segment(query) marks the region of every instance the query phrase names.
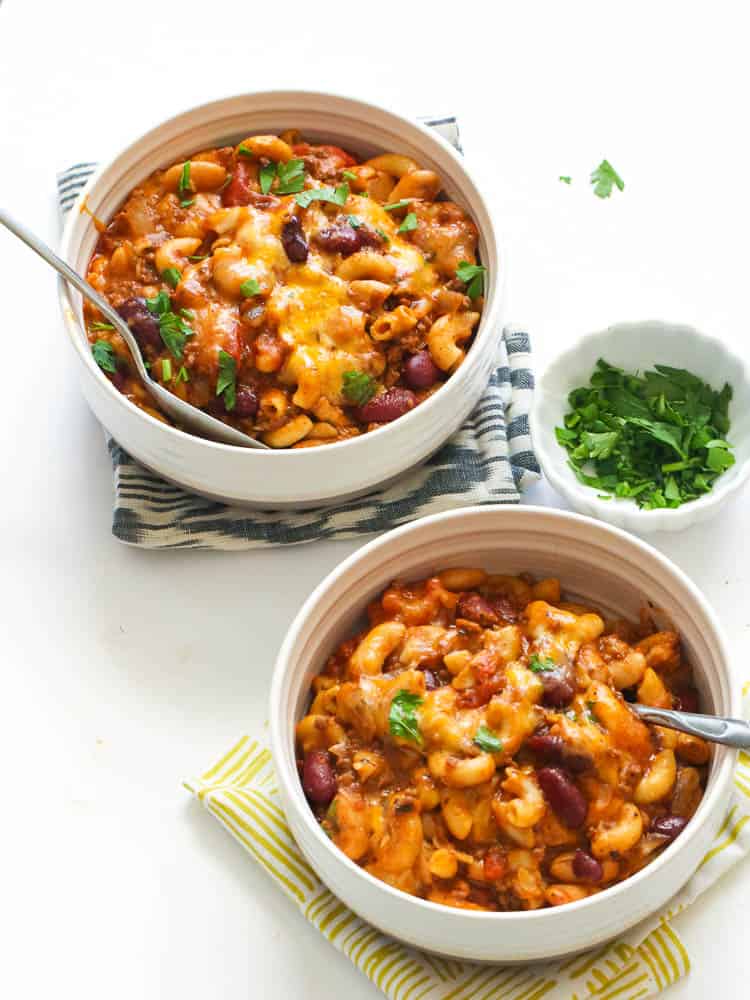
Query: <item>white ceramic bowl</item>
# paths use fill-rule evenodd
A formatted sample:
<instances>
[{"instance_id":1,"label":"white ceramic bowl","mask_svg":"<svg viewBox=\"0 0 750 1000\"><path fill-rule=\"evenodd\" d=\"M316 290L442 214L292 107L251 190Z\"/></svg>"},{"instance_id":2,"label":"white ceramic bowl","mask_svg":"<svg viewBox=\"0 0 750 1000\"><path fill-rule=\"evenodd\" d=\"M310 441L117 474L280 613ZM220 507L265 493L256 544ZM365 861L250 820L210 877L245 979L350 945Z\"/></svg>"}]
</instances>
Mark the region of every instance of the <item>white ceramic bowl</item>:
<instances>
[{"instance_id":1,"label":"white ceramic bowl","mask_svg":"<svg viewBox=\"0 0 750 1000\"><path fill-rule=\"evenodd\" d=\"M94 362L82 322L80 295L66 286L61 286L61 307L75 351L84 395L98 419L133 457L170 480L211 498L257 507L302 508L334 503L369 491L392 480L432 455L462 423L482 394L494 366L501 323L502 285L506 268L487 207L457 152L432 130L375 106L339 96L303 91L280 91L232 97L198 107L158 125L95 173L82 195L91 214L107 222L135 186L153 171L202 148L236 142L250 134L299 128L308 139L335 143L365 156L384 151L406 153L441 176L446 193L468 211L480 230L479 253L488 273L484 311L474 342L462 366L435 395L403 417L367 435L319 448L279 451L250 450L207 441L173 428L144 413L116 390ZM85 272L98 235L91 216L75 208L70 213L62 238L62 255L80 274Z\"/></svg>"},{"instance_id":2,"label":"white ceramic bowl","mask_svg":"<svg viewBox=\"0 0 750 1000\"><path fill-rule=\"evenodd\" d=\"M661 907L689 879L723 820L732 788L734 752L716 747L704 798L686 830L657 859L636 875L590 898L566 906L519 913L488 913L452 909L405 894L366 873L335 847L317 823L303 795L295 763L294 727L308 705L309 685L335 647L358 628L366 605L396 577L417 579L445 566L479 565L496 572L515 573L526 570L542 576L559 576L567 593L604 607L609 611L636 617L644 597L666 611L680 633L707 711L738 716L740 696L730 681L727 650L720 626L700 592L678 568L651 547L625 533L579 515L532 507L476 507L429 517L390 532L357 551L319 585L299 612L279 653L272 684L270 718L273 757L287 819L299 845L318 874L345 904L376 927L417 947L468 960L522 962L545 959L589 948L614 937Z\"/></svg>"},{"instance_id":3,"label":"white ceramic bowl","mask_svg":"<svg viewBox=\"0 0 750 1000\"><path fill-rule=\"evenodd\" d=\"M679 531L715 515L723 503L743 485L750 474L750 375L747 365L720 341L688 326L655 321L615 324L602 331L582 337L552 361L538 381L530 415L530 428L534 449L544 474L552 486L576 511L593 516L634 532ZM731 403L729 441L734 447L735 465L719 477L708 494L674 509L641 510L634 500L625 498L599 499L599 491L580 482L569 466L567 452L556 441L555 427L563 425L563 418L568 409L568 395L573 389L587 384L599 357L630 372L643 371L658 363L687 369L719 390L728 381L735 392Z\"/></svg>"}]
</instances>

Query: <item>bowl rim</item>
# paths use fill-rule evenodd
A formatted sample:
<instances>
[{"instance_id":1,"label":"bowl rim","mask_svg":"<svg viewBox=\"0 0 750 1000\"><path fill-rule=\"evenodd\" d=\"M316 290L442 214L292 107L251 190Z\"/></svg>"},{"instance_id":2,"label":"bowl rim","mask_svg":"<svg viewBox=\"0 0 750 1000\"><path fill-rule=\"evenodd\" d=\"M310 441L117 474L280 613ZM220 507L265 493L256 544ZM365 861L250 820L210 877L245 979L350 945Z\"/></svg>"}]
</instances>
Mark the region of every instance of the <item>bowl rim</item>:
<instances>
[{"instance_id":1,"label":"bowl rim","mask_svg":"<svg viewBox=\"0 0 750 1000\"><path fill-rule=\"evenodd\" d=\"M349 858L330 841L314 818L302 793L299 777L296 773L289 777L284 766L280 766L282 717L288 713L281 701L283 680L290 669L290 652L303 631L309 613L337 579L358 563L366 562L381 549L413 531L434 524L450 524L470 516L490 516L545 515L571 526L585 525L633 547L646 559L653 559L664 572L674 578L700 606L707 619L716 640L729 693L729 714L740 715L740 698L731 672L727 640L722 626L712 607L695 584L679 566L648 543L625 530L586 515L544 506L526 504L517 506L472 506L427 516L387 532L357 550L339 564L315 587L294 618L274 663L269 703L269 720L272 756L285 807L290 808L318 846L347 871L370 886L373 892L383 892L397 904L406 905L449 919L508 922L520 920L530 924L559 917L560 912L573 915L606 904L639 885L658 868L665 866L701 832L732 781L736 756L729 748L717 746L716 751L721 757L699 806L682 834L666 847L657 858L632 875L592 896L557 907L546 907L535 910L495 912L456 909L403 892L372 875Z\"/></svg>"},{"instance_id":2,"label":"bowl rim","mask_svg":"<svg viewBox=\"0 0 750 1000\"><path fill-rule=\"evenodd\" d=\"M661 508L646 511L638 506L633 498L612 496L610 500L599 499L597 488L580 483L566 464L563 472L553 456L553 449L563 450L554 437L554 429L544 425L541 414L552 373L569 370L581 346L599 341L604 343L613 336L625 336L636 331L664 332L674 330L705 344L708 349L729 359L741 372L743 382L750 387L750 369L747 362L717 337L703 332L690 324L670 320L644 319L613 323L602 329L582 335L553 357L537 380L529 416L529 428L533 447L544 475L555 490L564 497L576 496L585 499L588 509L602 520L609 521L615 510L629 519L637 519L644 529L649 526L658 531L659 523L667 516L673 523L693 521L693 514L714 509L742 488L750 475L750 456L735 464L735 476L729 479L720 474L709 492L676 508Z\"/></svg>"},{"instance_id":3,"label":"bowl rim","mask_svg":"<svg viewBox=\"0 0 750 1000\"><path fill-rule=\"evenodd\" d=\"M498 263L495 274L488 273L485 303L473 342L464 361L436 392L398 419L363 434L326 445L326 452L363 447L362 441L379 441L396 425L404 429L420 410L420 418L434 411L443 389L452 383L454 392L469 379L480 362L481 349L487 349L498 327L507 269L507 252L498 235L490 207L461 155L439 132L419 120L407 118L381 105L334 91L290 88L276 88L225 95L178 111L142 132L97 166L77 195L65 218L60 243L60 254L71 267L70 249L75 221L101 177L143 140L191 115L216 110L231 101L283 98L331 98L357 107L362 113L373 112L386 115L441 147L459 169L463 183L468 183L484 211L486 222L480 234L489 246L494 246ZM151 425L156 432L164 432L182 442L185 438L219 452L239 456L268 457L272 455L279 461L313 462L317 449L251 449L203 438L160 420L138 407L117 390L95 363L90 351L83 350L88 337L74 313L68 283L58 277L58 300L69 337L81 361L96 377L102 387L118 405ZM95 211L88 210L91 225L95 225Z\"/></svg>"}]
</instances>

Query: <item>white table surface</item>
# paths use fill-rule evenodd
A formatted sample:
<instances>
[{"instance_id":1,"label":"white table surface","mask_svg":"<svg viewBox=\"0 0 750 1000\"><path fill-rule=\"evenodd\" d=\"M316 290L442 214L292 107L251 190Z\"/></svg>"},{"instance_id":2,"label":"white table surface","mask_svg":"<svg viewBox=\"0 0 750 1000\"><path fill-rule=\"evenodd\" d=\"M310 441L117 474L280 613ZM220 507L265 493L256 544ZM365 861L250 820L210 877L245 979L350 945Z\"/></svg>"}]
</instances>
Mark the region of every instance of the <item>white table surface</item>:
<instances>
[{"instance_id":1,"label":"white table surface","mask_svg":"<svg viewBox=\"0 0 750 1000\"><path fill-rule=\"evenodd\" d=\"M380 994L310 928L236 844L181 788L180 780L203 769L244 732L263 733L272 660L286 628L311 587L356 546L351 541L248 554L148 553L122 547L110 537L111 480L102 434L83 402L58 318L53 277L36 258L0 232L0 332L6 357L0 441L5 467L0 507L4 546L1 585L3 806L3 977L8 997L224 998L272 996L366 1000ZM699 18L684 3L493 4L494 19L479 17L480 4L381 2L377 4L232 4L5 0L0 9L0 200L45 238L57 239L53 181L56 169L82 159L105 158L151 124L179 109L227 93L296 85L349 92L410 113L459 112L467 157L492 195L511 255L510 314L533 334L537 367L575 335L621 319L668 318L693 323L748 351L748 71L746 31L731 5L711 4ZM714 523L654 542L698 582L720 613L740 664L750 619L747 607L750 499L746 493ZM744 996L746 942L742 904L750 886L750 866L746 862L678 921L694 960L693 973L670 997ZM626 190L605 203L594 198L585 179L602 157L608 157L626 180ZM526 499L559 507L559 498L541 484ZM558 182L559 174L574 175L571 188Z\"/></svg>"}]
</instances>

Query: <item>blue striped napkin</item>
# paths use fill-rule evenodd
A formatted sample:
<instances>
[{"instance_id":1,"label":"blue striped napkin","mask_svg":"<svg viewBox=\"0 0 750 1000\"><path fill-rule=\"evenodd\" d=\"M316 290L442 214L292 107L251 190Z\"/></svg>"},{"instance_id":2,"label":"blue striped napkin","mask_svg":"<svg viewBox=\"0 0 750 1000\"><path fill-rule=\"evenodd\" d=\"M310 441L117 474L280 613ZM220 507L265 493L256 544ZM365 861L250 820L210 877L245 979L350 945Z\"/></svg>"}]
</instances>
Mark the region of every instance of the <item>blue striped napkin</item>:
<instances>
[{"instance_id":1,"label":"blue striped napkin","mask_svg":"<svg viewBox=\"0 0 750 1000\"><path fill-rule=\"evenodd\" d=\"M296 513L287 511L256 511L208 500L165 481L136 462L111 438L108 443L113 465L115 498L112 531L119 541L146 548L202 548L222 550L240 550L308 542L326 538L350 538L383 531L419 517L467 505L520 502L520 491L540 475L529 437L528 416L533 388L529 336L520 328L506 327L499 338L497 366L483 398L457 433L423 465L404 474L395 485L337 506ZM61 214L68 212L97 164L88 161L70 167L58 176L58 198ZM455 117L432 117L421 119L461 151Z\"/></svg>"}]
</instances>

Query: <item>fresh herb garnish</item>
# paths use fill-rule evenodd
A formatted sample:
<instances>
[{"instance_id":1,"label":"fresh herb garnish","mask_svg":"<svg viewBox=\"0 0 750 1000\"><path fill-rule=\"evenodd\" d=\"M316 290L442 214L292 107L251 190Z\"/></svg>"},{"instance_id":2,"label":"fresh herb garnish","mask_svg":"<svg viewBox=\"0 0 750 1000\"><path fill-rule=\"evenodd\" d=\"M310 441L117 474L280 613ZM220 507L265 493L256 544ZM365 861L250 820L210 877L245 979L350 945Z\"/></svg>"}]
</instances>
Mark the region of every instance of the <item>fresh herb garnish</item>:
<instances>
[{"instance_id":1,"label":"fresh herb garnish","mask_svg":"<svg viewBox=\"0 0 750 1000\"><path fill-rule=\"evenodd\" d=\"M210 255L206 254L200 255L190 255L188 258L189 260L199 262L207 259Z\"/></svg>"},{"instance_id":2,"label":"fresh herb garnish","mask_svg":"<svg viewBox=\"0 0 750 1000\"><path fill-rule=\"evenodd\" d=\"M398 232L407 232L415 230L417 227L417 217L415 213L409 212L404 218L402 222L398 228Z\"/></svg>"},{"instance_id":3,"label":"fresh herb garnish","mask_svg":"<svg viewBox=\"0 0 750 1000\"><path fill-rule=\"evenodd\" d=\"M113 325L107 322L95 321L89 324L89 329L93 331L114 330L115 328Z\"/></svg>"},{"instance_id":4,"label":"fresh herb garnish","mask_svg":"<svg viewBox=\"0 0 750 1000\"><path fill-rule=\"evenodd\" d=\"M281 195L294 194L302 191L304 184L304 162L300 159L292 159L285 163L279 163L277 166L277 174L278 182L275 193Z\"/></svg>"},{"instance_id":5,"label":"fresh herb garnish","mask_svg":"<svg viewBox=\"0 0 750 1000\"><path fill-rule=\"evenodd\" d=\"M347 216L348 223L351 227L355 229L360 228L363 224L362 220L356 215L351 214Z\"/></svg>"},{"instance_id":6,"label":"fresh herb garnish","mask_svg":"<svg viewBox=\"0 0 750 1000\"><path fill-rule=\"evenodd\" d=\"M481 265L472 264L466 261L461 261L456 270L456 277L467 285L466 291L471 299L475 299L484 293L484 279L486 272L486 268Z\"/></svg>"},{"instance_id":7,"label":"fresh herb garnish","mask_svg":"<svg viewBox=\"0 0 750 1000\"><path fill-rule=\"evenodd\" d=\"M179 308L179 314L188 320L192 320L196 317L192 310L185 308Z\"/></svg>"},{"instance_id":8,"label":"fresh herb garnish","mask_svg":"<svg viewBox=\"0 0 750 1000\"><path fill-rule=\"evenodd\" d=\"M225 407L229 412L234 408L236 401L236 361L232 356L223 350L220 350L218 355L219 363L219 371L216 388L216 396L223 395Z\"/></svg>"},{"instance_id":9,"label":"fresh herb garnish","mask_svg":"<svg viewBox=\"0 0 750 1000\"><path fill-rule=\"evenodd\" d=\"M176 378L176 382L181 382L179 381L188 382L189 380L189 375L187 370L184 365L179 368Z\"/></svg>"},{"instance_id":10,"label":"fresh herb garnish","mask_svg":"<svg viewBox=\"0 0 750 1000\"><path fill-rule=\"evenodd\" d=\"M184 208L188 207L194 203L195 199L193 198L189 198L180 201L180 206Z\"/></svg>"},{"instance_id":11,"label":"fresh herb garnish","mask_svg":"<svg viewBox=\"0 0 750 1000\"><path fill-rule=\"evenodd\" d=\"M393 203L387 204L383 206L385 211L392 211L406 207L409 205L412 199L402 199L398 201Z\"/></svg>"},{"instance_id":12,"label":"fresh herb garnish","mask_svg":"<svg viewBox=\"0 0 750 1000\"><path fill-rule=\"evenodd\" d=\"M631 375L600 359L587 385L574 390L568 397L570 411L565 415L564 426L554 428L558 443L568 451L570 465L579 480L603 493L635 499L640 508L675 508L708 492L719 475L736 461L726 437L729 429L728 410L733 391L727 383L720 392L686 370L659 364L640 375Z\"/></svg>"},{"instance_id":13,"label":"fresh herb garnish","mask_svg":"<svg viewBox=\"0 0 750 1000\"><path fill-rule=\"evenodd\" d=\"M340 206L344 205L349 195L349 187L348 183L344 183L335 187L326 186L319 188L312 188L302 191L296 195L296 203L302 207L307 207L314 201L318 201L329 202Z\"/></svg>"},{"instance_id":14,"label":"fresh herb garnish","mask_svg":"<svg viewBox=\"0 0 750 1000\"><path fill-rule=\"evenodd\" d=\"M564 183L569 186L572 182L572 177L567 175L560 175L559 177L559 181Z\"/></svg>"},{"instance_id":15,"label":"fresh herb garnish","mask_svg":"<svg viewBox=\"0 0 750 1000\"><path fill-rule=\"evenodd\" d=\"M171 381L172 377L172 369L171 360L167 358L162 360L162 380L165 382Z\"/></svg>"},{"instance_id":16,"label":"fresh herb garnish","mask_svg":"<svg viewBox=\"0 0 750 1000\"><path fill-rule=\"evenodd\" d=\"M161 272L162 279L173 289L177 287L181 279L181 272L176 268L168 268Z\"/></svg>"},{"instance_id":17,"label":"fresh herb garnish","mask_svg":"<svg viewBox=\"0 0 750 1000\"><path fill-rule=\"evenodd\" d=\"M481 725L475 734L473 742L483 750L488 753L498 753L502 752L503 744L496 734L485 725Z\"/></svg>"},{"instance_id":18,"label":"fresh herb garnish","mask_svg":"<svg viewBox=\"0 0 750 1000\"><path fill-rule=\"evenodd\" d=\"M186 338L193 335L194 331L188 326L185 320L171 310L171 298L163 289L157 296L151 299L146 299L146 304L150 312L158 318L161 338L165 345L176 360L182 359Z\"/></svg>"},{"instance_id":19,"label":"fresh herb garnish","mask_svg":"<svg viewBox=\"0 0 750 1000\"><path fill-rule=\"evenodd\" d=\"M389 730L392 735L421 745L422 739L415 710L423 703L423 697L401 689L395 695L392 700L389 713Z\"/></svg>"},{"instance_id":20,"label":"fresh herb garnish","mask_svg":"<svg viewBox=\"0 0 750 1000\"><path fill-rule=\"evenodd\" d=\"M95 361L103 371L113 374L116 372L116 362L114 350L111 344L107 341L99 339L92 346L92 353Z\"/></svg>"},{"instance_id":21,"label":"fresh herb garnish","mask_svg":"<svg viewBox=\"0 0 750 1000\"><path fill-rule=\"evenodd\" d=\"M532 654L529 660L528 669L535 673L539 673L548 672L556 669L557 665L553 659L549 657Z\"/></svg>"},{"instance_id":22,"label":"fresh herb garnish","mask_svg":"<svg viewBox=\"0 0 750 1000\"><path fill-rule=\"evenodd\" d=\"M368 374L360 371L353 370L344 372L342 378L342 393L348 401L358 406L363 406L374 396L377 388L374 378Z\"/></svg>"},{"instance_id":23,"label":"fresh herb garnish","mask_svg":"<svg viewBox=\"0 0 750 1000\"><path fill-rule=\"evenodd\" d=\"M386 243L390 243L390 238L386 232L381 228L375 226L375 231Z\"/></svg>"},{"instance_id":24,"label":"fresh herb garnish","mask_svg":"<svg viewBox=\"0 0 750 1000\"><path fill-rule=\"evenodd\" d=\"M244 280L240 286L240 292L243 297L251 297L260 294L260 285L256 279L251 278Z\"/></svg>"},{"instance_id":25,"label":"fresh herb garnish","mask_svg":"<svg viewBox=\"0 0 750 1000\"><path fill-rule=\"evenodd\" d=\"M358 181L358 175L353 172L346 169L341 172L344 179L351 181Z\"/></svg>"},{"instance_id":26,"label":"fresh herb garnish","mask_svg":"<svg viewBox=\"0 0 750 1000\"><path fill-rule=\"evenodd\" d=\"M620 176L606 158L598 166L590 175L590 179L595 195L602 199L610 197L614 186L616 186L622 192L624 188L624 182Z\"/></svg>"},{"instance_id":27,"label":"fresh herb garnish","mask_svg":"<svg viewBox=\"0 0 750 1000\"><path fill-rule=\"evenodd\" d=\"M261 165L259 173L259 181L262 193L267 195L270 191L271 187L276 175L276 164L272 162Z\"/></svg>"},{"instance_id":28,"label":"fresh herb garnish","mask_svg":"<svg viewBox=\"0 0 750 1000\"><path fill-rule=\"evenodd\" d=\"M191 190L191 181L190 177L191 169L191 161L187 160L183 165L178 185L178 190L182 196L186 192Z\"/></svg>"},{"instance_id":29,"label":"fresh herb garnish","mask_svg":"<svg viewBox=\"0 0 750 1000\"><path fill-rule=\"evenodd\" d=\"M245 156L249 157L253 157L253 153L244 143L240 143L238 147L238 153Z\"/></svg>"}]
</instances>

